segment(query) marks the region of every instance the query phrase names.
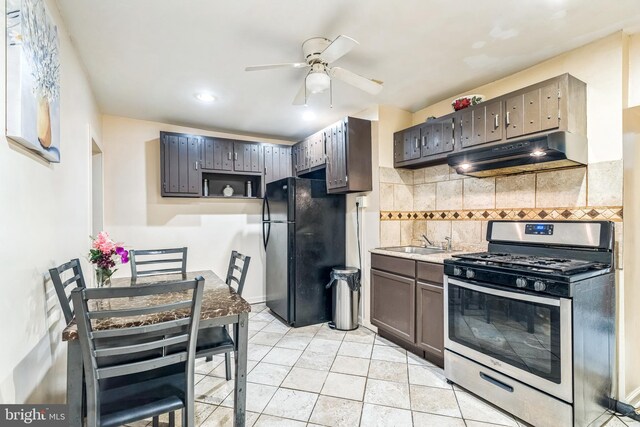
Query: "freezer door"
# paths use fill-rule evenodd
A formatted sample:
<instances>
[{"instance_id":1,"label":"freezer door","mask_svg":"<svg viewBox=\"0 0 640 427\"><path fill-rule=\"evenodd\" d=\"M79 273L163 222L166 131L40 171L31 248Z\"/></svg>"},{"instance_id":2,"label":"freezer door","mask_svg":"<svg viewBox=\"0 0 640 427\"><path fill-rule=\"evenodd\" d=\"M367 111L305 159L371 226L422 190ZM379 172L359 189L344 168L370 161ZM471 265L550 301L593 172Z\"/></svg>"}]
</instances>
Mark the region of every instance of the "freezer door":
<instances>
[{"instance_id":1,"label":"freezer door","mask_svg":"<svg viewBox=\"0 0 640 427\"><path fill-rule=\"evenodd\" d=\"M293 322L293 301L295 290L290 286L291 280L294 276L294 240L293 236L295 224L289 223L275 223L273 222L269 224L270 230L268 242L266 246L266 305L276 314L288 323Z\"/></svg>"},{"instance_id":2,"label":"freezer door","mask_svg":"<svg viewBox=\"0 0 640 427\"><path fill-rule=\"evenodd\" d=\"M295 196L296 178L286 178L276 181L267 184L265 197L269 210L269 220L277 222L295 221Z\"/></svg>"}]
</instances>

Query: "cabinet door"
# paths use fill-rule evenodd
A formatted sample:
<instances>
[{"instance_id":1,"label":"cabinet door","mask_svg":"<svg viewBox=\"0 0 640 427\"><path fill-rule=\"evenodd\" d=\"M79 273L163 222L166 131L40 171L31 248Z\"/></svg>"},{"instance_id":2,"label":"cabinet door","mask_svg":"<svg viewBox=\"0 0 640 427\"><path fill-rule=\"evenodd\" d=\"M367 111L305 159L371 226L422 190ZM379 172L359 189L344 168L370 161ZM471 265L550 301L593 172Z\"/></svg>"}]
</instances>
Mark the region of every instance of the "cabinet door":
<instances>
[{"instance_id":1,"label":"cabinet door","mask_svg":"<svg viewBox=\"0 0 640 427\"><path fill-rule=\"evenodd\" d=\"M442 123L442 143L443 149L441 150L445 153L453 151L455 144L454 136L455 120L451 119Z\"/></svg>"},{"instance_id":2,"label":"cabinet door","mask_svg":"<svg viewBox=\"0 0 640 427\"><path fill-rule=\"evenodd\" d=\"M541 117L540 102L540 90L536 89L523 95L523 134L528 134L538 132L541 130L541 125L540 121Z\"/></svg>"},{"instance_id":3,"label":"cabinet door","mask_svg":"<svg viewBox=\"0 0 640 427\"><path fill-rule=\"evenodd\" d=\"M509 138L517 137L523 135L523 119L524 97L522 94L506 99L505 106L505 116L506 137Z\"/></svg>"},{"instance_id":4,"label":"cabinet door","mask_svg":"<svg viewBox=\"0 0 640 427\"><path fill-rule=\"evenodd\" d=\"M404 150L404 132L395 132L394 135L394 162L397 163L402 162L406 160Z\"/></svg>"},{"instance_id":5,"label":"cabinet door","mask_svg":"<svg viewBox=\"0 0 640 427\"><path fill-rule=\"evenodd\" d=\"M416 290L417 294L416 318L417 322L417 329L416 344L421 348L430 353L443 357L444 345L444 328L443 289L441 285L440 286L423 282L418 282Z\"/></svg>"},{"instance_id":6,"label":"cabinet door","mask_svg":"<svg viewBox=\"0 0 640 427\"><path fill-rule=\"evenodd\" d=\"M264 175L265 183L273 182L278 179L277 177L277 173L274 169L274 163L275 151L278 149L274 146L264 146ZM279 166L279 160L276 156L277 161L275 163Z\"/></svg>"},{"instance_id":7,"label":"cabinet door","mask_svg":"<svg viewBox=\"0 0 640 427\"><path fill-rule=\"evenodd\" d=\"M337 125L337 138L335 142L336 151L337 151L335 171L336 169L337 188L347 186L347 157L346 159L347 152L346 148L348 141L347 142L348 128L347 130L348 125L346 122L342 122Z\"/></svg>"},{"instance_id":8,"label":"cabinet door","mask_svg":"<svg viewBox=\"0 0 640 427\"><path fill-rule=\"evenodd\" d=\"M201 174L199 165L201 160L201 142L200 138L186 135L165 135L163 139L163 153L164 157L163 172L163 189L165 192L178 194L200 194L200 182Z\"/></svg>"},{"instance_id":9,"label":"cabinet door","mask_svg":"<svg viewBox=\"0 0 640 427\"><path fill-rule=\"evenodd\" d=\"M336 172L337 155L338 155L336 148L336 140L337 136L335 127L331 127L326 129L324 133L325 137L325 141L327 154L327 168L326 172L327 176L327 189L336 188L338 183Z\"/></svg>"},{"instance_id":10,"label":"cabinet door","mask_svg":"<svg viewBox=\"0 0 640 427\"><path fill-rule=\"evenodd\" d=\"M497 101L488 103L485 106L485 143L494 142L502 139L502 131L503 127L502 116L502 101Z\"/></svg>"},{"instance_id":11,"label":"cabinet door","mask_svg":"<svg viewBox=\"0 0 640 427\"><path fill-rule=\"evenodd\" d=\"M479 107L475 107L472 111L473 127L473 131L471 141L471 145L478 145L482 144L486 142L485 137L485 109L483 105Z\"/></svg>"},{"instance_id":12,"label":"cabinet door","mask_svg":"<svg viewBox=\"0 0 640 427\"><path fill-rule=\"evenodd\" d=\"M405 130L403 134L403 148L404 154L403 156L404 160L410 160L412 155L412 131L410 130Z\"/></svg>"},{"instance_id":13,"label":"cabinet door","mask_svg":"<svg viewBox=\"0 0 640 427\"><path fill-rule=\"evenodd\" d=\"M228 140L214 139L213 142L213 170L224 170L229 171L233 170L233 142Z\"/></svg>"},{"instance_id":14,"label":"cabinet door","mask_svg":"<svg viewBox=\"0 0 640 427\"><path fill-rule=\"evenodd\" d=\"M410 159L417 159L421 157L421 151L420 138L421 136L420 131L420 127L416 127L411 130L410 135L410 148L409 146Z\"/></svg>"},{"instance_id":15,"label":"cabinet door","mask_svg":"<svg viewBox=\"0 0 640 427\"><path fill-rule=\"evenodd\" d=\"M214 142L213 138L204 138L202 146L202 157L203 161L202 164L202 168L212 170L214 169Z\"/></svg>"},{"instance_id":16,"label":"cabinet door","mask_svg":"<svg viewBox=\"0 0 640 427\"><path fill-rule=\"evenodd\" d=\"M291 147L284 147L282 145L279 149L279 175L278 179L280 179L292 176L292 168ZM276 161L274 156L274 168L275 166L275 161Z\"/></svg>"},{"instance_id":17,"label":"cabinet door","mask_svg":"<svg viewBox=\"0 0 640 427\"><path fill-rule=\"evenodd\" d=\"M375 325L398 337L410 342L415 342L415 279L404 277L372 269L371 274L372 297L371 302L371 322Z\"/></svg>"},{"instance_id":18,"label":"cabinet door","mask_svg":"<svg viewBox=\"0 0 640 427\"><path fill-rule=\"evenodd\" d=\"M234 147L234 155L233 153L234 167L234 171L251 172L260 172L260 147L258 143L242 142L237 141L233 143Z\"/></svg>"},{"instance_id":19,"label":"cabinet door","mask_svg":"<svg viewBox=\"0 0 640 427\"><path fill-rule=\"evenodd\" d=\"M473 128L472 111L468 109L464 109L460 115L460 135L461 147L468 147L472 145L472 138L473 134L472 129Z\"/></svg>"},{"instance_id":20,"label":"cabinet door","mask_svg":"<svg viewBox=\"0 0 640 427\"><path fill-rule=\"evenodd\" d=\"M431 139L432 126L424 124L420 128L421 153L422 157L426 157L433 154L433 148L431 144L432 143Z\"/></svg>"},{"instance_id":21,"label":"cabinet door","mask_svg":"<svg viewBox=\"0 0 640 427\"><path fill-rule=\"evenodd\" d=\"M326 156L324 140L324 132L319 132L315 135L316 147L315 153L316 161L316 165L324 165L326 162Z\"/></svg>"},{"instance_id":22,"label":"cabinet door","mask_svg":"<svg viewBox=\"0 0 640 427\"><path fill-rule=\"evenodd\" d=\"M559 110L560 95L558 83L554 83L549 85L545 86L540 89L540 111L541 115L540 120L540 130L548 130L558 128L560 123Z\"/></svg>"},{"instance_id":23,"label":"cabinet door","mask_svg":"<svg viewBox=\"0 0 640 427\"><path fill-rule=\"evenodd\" d=\"M430 143L432 150L433 155L443 153L442 129L442 123L436 123L431 126L430 138L431 142Z\"/></svg>"}]
</instances>

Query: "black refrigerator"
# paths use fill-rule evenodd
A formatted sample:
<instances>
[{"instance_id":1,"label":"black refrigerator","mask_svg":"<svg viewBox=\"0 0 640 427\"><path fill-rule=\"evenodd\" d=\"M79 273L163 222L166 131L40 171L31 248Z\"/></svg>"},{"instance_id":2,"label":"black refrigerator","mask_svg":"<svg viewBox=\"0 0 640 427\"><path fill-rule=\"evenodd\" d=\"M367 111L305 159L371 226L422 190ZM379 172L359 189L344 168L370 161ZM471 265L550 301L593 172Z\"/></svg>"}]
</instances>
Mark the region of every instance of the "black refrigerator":
<instances>
[{"instance_id":1,"label":"black refrigerator","mask_svg":"<svg viewBox=\"0 0 640 427\"><path fill-rule=\"evenodd\" d=\"M331 292L324 287L329 282L331 269L336 266L342 266L345 262L345 222L346 206L345 195L327 194L325 180L286 178L266 184L262 215L263 223L263 242L266 252L266 305L273 312L291 326L298 327L325 322L331 320Z\"/></svg>"}]
</instances>

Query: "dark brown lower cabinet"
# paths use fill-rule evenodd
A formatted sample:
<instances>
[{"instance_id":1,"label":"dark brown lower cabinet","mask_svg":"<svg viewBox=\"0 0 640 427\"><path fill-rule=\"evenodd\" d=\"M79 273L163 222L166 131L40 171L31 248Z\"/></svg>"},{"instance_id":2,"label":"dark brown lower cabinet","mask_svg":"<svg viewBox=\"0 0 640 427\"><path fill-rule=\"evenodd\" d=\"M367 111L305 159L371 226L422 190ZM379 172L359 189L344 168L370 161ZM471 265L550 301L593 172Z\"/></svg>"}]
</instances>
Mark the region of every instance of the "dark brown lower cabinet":
<instances>
[{"instance_id":1,"label":"dark brown lower cabinet","mask_svg":"<svg viewBox=\"0 0 640 427\"><path fill-rule=\"evenodd\" d=\"M372 316L371 323L400 338L413 342L415 338L415 311L406 309L406 307L415 307L415 279L401 276L377 270L371 270L372 296Z\"/></svg>"},{"instance_id":2,"label":"dark brown lower cabinet","mask_svg":"<svg viewBox=\"0 0 640 427\"><path fill-rule=\"evenodd\" d=\"M372 254L371 265L371 323L378 327L382 336L393 336L395 341L408 350L415 352L439 366L443 366L444 334L443 265L397 257Z\"/></svg>"},{"instance_id":3,"label":"dark brown lower cabinet","mask_svg":"<svg viewBox=\"0 0 640 427\"><path fill-rule=\"evenodd\" d=\"M417 296L416 309L417 327L416 344L426 352L428 352L439 358L443 358L444 338L443 332L444 328L443 288L442 284L438 285L422 282L418 282L416 289Z\"/></svg>"}]
</instances>

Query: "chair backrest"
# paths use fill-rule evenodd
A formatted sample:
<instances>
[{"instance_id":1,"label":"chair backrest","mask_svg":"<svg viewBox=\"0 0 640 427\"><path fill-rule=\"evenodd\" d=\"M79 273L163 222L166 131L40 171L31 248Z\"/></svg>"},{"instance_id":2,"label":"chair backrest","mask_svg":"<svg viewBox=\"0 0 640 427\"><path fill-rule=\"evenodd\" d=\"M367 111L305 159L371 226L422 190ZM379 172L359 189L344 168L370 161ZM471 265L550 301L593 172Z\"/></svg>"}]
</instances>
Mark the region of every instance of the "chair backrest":
<instances>
[{"instance_id":1,"label":"chair backrest","mask_svg":"<svg viewBox=\"0 0 640 427\"><path fill-rule=\"evenodd\" d=\"M187 257L187 247L180 248L159 249L147 250L130 250L129 254L131 270L131 275L134 280L139 277L164 274L172 274L181 273L184 279L186 277ZM157 264L168 264L172 266L161 268L155 268ZM145 266L152 265L151 269L139 269L139 266ZM177 257L168 257L167 255L177 254Z\"/></svg>"},{"instance_id":2,"label":"chair backrest","mask_svg":"<svg viewBox=\"0 0 640 427\"><path fill-rule=\"evenodd\" d=\"M69 324L74 316L74 311L71 298L70 291L76 288L84 288L86 286L80 264L79 259L74 259L55 268L48 269L65 318L66 323ZM66 289L71 287L68 294ZM68 277L64 279L67 275Z\"/></svg>"},{"instance_id":3,"label":"chair backrest","mask_svg":"<svg viewBox=\"0 0 640 427\"><path fill-rule=\"evenodd\" d=\"M227 285L233 288L240 295L242 295L243 288L250 263L251 257L243 255L236 251L232 251L229 264L226 280Z\"/></svg>"},{"instance_id":4,"label":"chair backrest","mask_svg":"<svg viewBox=\"0 0 640 427\"><path fill-rule=\"evenodd\" d=\"M199 324L204 283L204 278L200 277L193 280L118 288L77 288L72 293L84 363L88 390L96 391L100 380L143 372L185 362L186 375L193 375L197 334ZM148 325L136 326L134 321L118 325L118 321L128 320L135 316L150 315L162 320ZM180 350L168 355L158 350L181 343ZM127 301L127 307L112 308L111 301ZM115 363L120 356L126 356Z\"/></svg>"}]
</instances>

